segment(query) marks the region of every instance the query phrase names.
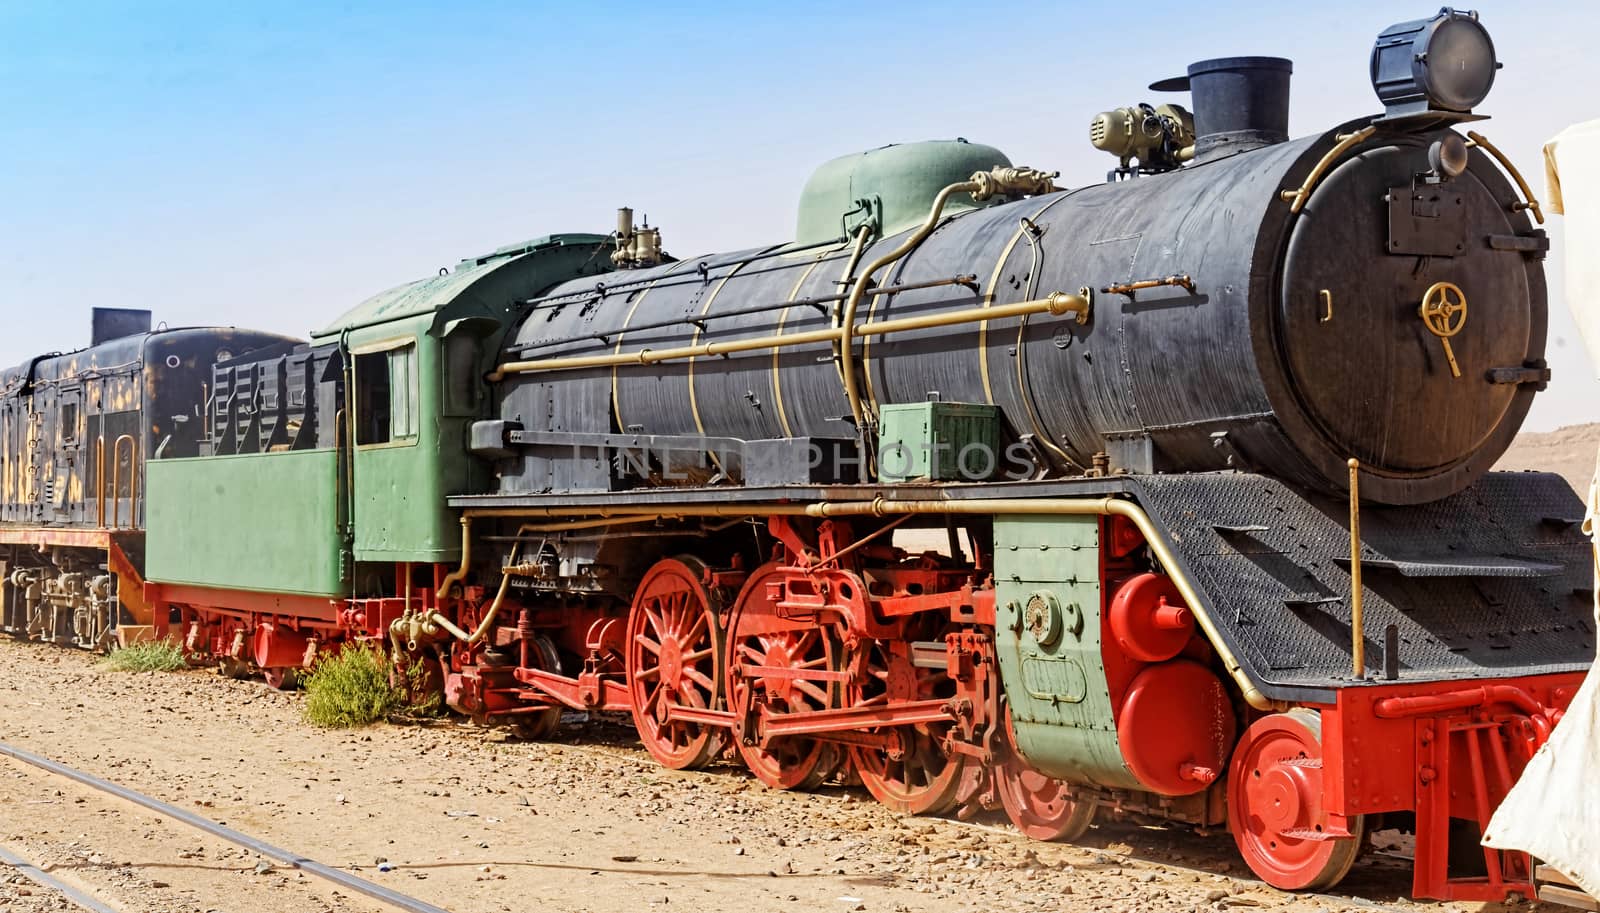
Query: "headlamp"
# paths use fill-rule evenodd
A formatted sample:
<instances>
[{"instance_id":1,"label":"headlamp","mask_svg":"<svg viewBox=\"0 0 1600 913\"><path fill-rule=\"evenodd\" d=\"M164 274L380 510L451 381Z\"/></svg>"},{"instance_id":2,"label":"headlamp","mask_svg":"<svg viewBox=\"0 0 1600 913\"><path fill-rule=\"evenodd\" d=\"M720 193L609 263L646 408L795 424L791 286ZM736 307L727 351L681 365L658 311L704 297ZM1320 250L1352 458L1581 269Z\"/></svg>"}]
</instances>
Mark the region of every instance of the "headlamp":
<instances>
[{"instance_id":1,"label":"headlamp","mask_svg":"<svg viewBox=\"0 0 1600 913\"><path fill-rule=\"evenodd\" d=\"M1396 24L1383 31L1375 42L1371 59L1371 77L1374 90L1386 107L1386 116L1391 117L1430 112L1468 113L1488 95L1500 64L1496 60L1492 40L1474 12L1462 12L1446 7L1433 17Z\"/></svg>"}]
</instances>

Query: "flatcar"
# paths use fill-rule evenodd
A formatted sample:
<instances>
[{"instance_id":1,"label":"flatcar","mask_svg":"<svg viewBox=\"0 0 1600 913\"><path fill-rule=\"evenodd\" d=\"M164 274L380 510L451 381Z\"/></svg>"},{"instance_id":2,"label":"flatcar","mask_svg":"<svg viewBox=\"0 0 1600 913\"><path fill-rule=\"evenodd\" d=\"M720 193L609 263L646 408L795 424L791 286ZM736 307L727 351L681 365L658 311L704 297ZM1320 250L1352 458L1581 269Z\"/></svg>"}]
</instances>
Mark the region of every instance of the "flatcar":
<instances>
[{"instance_id":1,"label":"flatcar","mask_svg":"<svg viewBox=\"0 0 1600 913\"><path fill-rule=\"evenodd\" d=\"M1595 657L1592 561L1576 496L1557 476L1490 472L1547 380L1543 217L1525 182L1476 123L1499 64L1478 16L1449 9L1381 32L1369 64L1383 112L1288 138L1289 61L1265 56L1203 60L1151 90L1189 92L1191 104L1135 104L1093 117L1089 140L1118 160L1107 178L1072 186L965 139L884 147L826 162L804 187L792 241L679 260L625 208L610 234L557 234L500 249L371 298L294 346L262 347L213 366L197 448L146 461L146 578L153 630L230 673L259 669L277 686L351 640L382 641L410 684L476 720L547 738L568 709L628 713L654 759L679 770L733 759L771 788L802 789L849 777L886 805L914 815L1002 809L1022 832L1043 839L1075 839L1100 815L1230 831L1252 872L1286 890L1332 888L1380 828L1415 833L1417 896L1493 900L1532 889L1532 860L1475 846L1489 815L1554 725ZM265 390L300 389L294 409L262 409Z\"/></svg>"}]
</instances>

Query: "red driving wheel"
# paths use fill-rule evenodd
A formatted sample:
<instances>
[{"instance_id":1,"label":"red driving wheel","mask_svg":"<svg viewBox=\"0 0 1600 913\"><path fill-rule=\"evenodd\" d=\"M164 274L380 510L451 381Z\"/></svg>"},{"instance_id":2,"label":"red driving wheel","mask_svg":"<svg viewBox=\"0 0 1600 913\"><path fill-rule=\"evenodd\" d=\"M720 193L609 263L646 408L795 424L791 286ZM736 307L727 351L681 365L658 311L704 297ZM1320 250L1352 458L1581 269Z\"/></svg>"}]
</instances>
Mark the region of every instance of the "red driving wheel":
<instances>
[{"instance_id":1,"label":"red driving wheel","mask_svg":"<svg viewBox=\"0 0 1600 913\"><path fill-rule=\"evenodd\" d=\"M807 617L782 618L769 598L769 584L777 582L777 565L771 563L756 570L742 588L729 625L727 671L727 703L737 719L759 720L762 701L768 714L836 709L841 705L841 689L835 677L840 670L843 648L832 624ZM756 778L769 787L787 789L815 787L836 771L843 756L830 744L803 737L780 737L761 747L761 734L758 728L743 732L737 742L740 755Z\"/></svg>"},{"instance_id":2,"label":"red driving wheel","mask_svg":"<svg viewBox=\"0 0 1600 913\"><path fill-rule=\"evenodd\" d=\"M938 723L884 727L875 733L889 738L892 747L850 746L849 756L865 788L883 805L905 814L943 814L955 806L965 766L962 756L948 754L943 743L953 723ZM913 640L943 640L935 618L933 624L912 621L899 644L871 643L864 665L864 681L858 683L855 707L884 706L892 700L921 700L953 697L956 688L943 669L917 668L904 648ZM912 628L920 623L923 628L914 633Z\"/></svg>"},{"instance_id":3,"label":"red driving wheel","mask_svg":"<svg viewBox=\"0 0 1600 913\"><path fill-rule=\"evenodd\" d=\"M672 707L719 710L722 700L722 633L718 620L721 599L705 585L706 567L701 561L687 556L661 560L651 567L638 586L629 616L625 661L632 714L642 743L658 762L672 770L705 766L725 745L723 729L671 717Z\"/></svg>"},{"instance_id":4,"label":"red driving wheel","mask_svg":"<svg viewBox=\"0 0 1600 913\"><path fill-rule=\"evenodd\" d=\"M1260 718L1247 729L1234 753L1230 768L1228 793L1230 828L1242 855L1254 873L1268 883L1283 890L1328 890L1349 872L1361 849L1364 816L1340 817L1343 827L1322 806L1323 786L1321 720L1316 711L1298 708Z\"/></svg>"}]
</instances>

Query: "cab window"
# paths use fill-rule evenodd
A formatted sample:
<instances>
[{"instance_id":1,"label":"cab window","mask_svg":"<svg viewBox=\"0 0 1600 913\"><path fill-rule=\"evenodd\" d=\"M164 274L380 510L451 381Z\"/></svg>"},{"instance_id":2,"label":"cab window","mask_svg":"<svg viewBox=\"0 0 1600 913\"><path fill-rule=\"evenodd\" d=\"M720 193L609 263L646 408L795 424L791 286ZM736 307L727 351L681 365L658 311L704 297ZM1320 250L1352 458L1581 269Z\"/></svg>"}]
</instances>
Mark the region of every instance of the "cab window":
<instances>
[{"instance_id":1,"label":"cab window","mask_svg":"<svg viewBox=\"0 0 1600 913\"><path fill-rule=\"evenodd\" d=\"M409 342L385 350L355 355L355 363L357 443L362 445L386 443L416 438L419 429L416 343Z\"/></svg>"}]
</instances>

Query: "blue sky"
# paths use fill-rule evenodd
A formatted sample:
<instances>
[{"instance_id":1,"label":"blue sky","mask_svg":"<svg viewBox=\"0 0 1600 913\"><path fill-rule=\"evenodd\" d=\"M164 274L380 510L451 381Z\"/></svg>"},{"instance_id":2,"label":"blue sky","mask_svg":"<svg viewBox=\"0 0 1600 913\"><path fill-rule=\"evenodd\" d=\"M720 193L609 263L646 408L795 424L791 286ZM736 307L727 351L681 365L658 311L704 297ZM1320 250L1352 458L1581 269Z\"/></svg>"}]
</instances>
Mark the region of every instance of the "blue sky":
<instances>
[{"instance_id":1,"label":"blue sky","mask_svg":"<svg viewBox=\"0 0 1600 913\"><path fill-rule=\"evenodd\" d=\"M1110 160L1087 145L1084 126L1095 111L1151 98L1143 86L1203 57L1256 53L1294 58L1291 131L1298 136L1377 109L1365 72L1371 39L1387 24L1436 12L1437 3L1140 3L959 3L606 3L69 3L0 1L0 365L86 342L91 305L147 307L168 324L233 323L302 335L372 293L514 240L559 231L608 231L617 205L631 205L662 225L667 248L680 256L789 238L799 188L815 164L838 154L891 142L960 136L1001 147L1016 162L1060 170L1069 186L1101 179ZM1600 3L1487 0L1478 6L1506 65L1483 111L1496 117L1483 127L1534 178L1542 173L1538 146L1568 123L1600 116L1591 38L1600 31ZM1559 292L1560 253L1551 259L1553 384L1527 425L1538 430L1600 417L1600 384L1575 337Z\"/></svg>"}]
</instances>

